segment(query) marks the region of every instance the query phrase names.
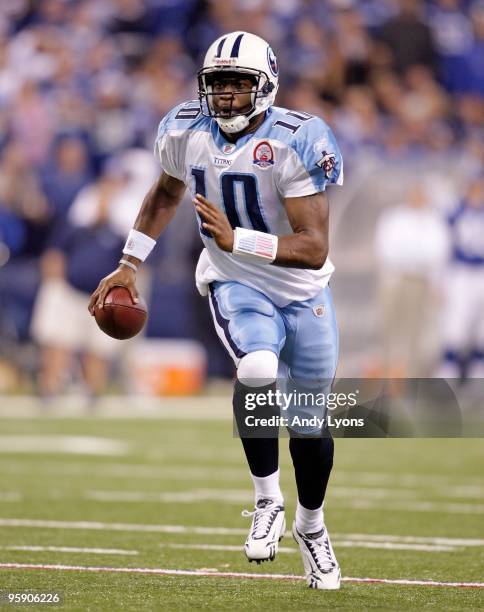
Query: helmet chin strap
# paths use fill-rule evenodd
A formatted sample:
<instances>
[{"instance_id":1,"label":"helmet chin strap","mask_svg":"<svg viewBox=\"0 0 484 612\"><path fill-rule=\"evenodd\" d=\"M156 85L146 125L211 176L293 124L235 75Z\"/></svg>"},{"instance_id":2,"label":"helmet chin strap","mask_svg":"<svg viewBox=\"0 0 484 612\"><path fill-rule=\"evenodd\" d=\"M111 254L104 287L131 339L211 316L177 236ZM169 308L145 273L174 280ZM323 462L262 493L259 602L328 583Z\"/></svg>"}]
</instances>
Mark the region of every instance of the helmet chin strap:
<instances>
[{"instance_id":1,"label":"helmet chin strap","mask_svg":"<svg viewBox=\"0 0 484 612\"><path fill-rule=\"evenodd\" d=\"M219 117L215 118L220 128L225 132L230 134L239 132L245 129L249 124L249 118L244 115L238 115L228 118L221 118Z\"/></svg>"},{"instance_id":2,"label":"helmet chin strap","mask_svg":"<svg viewBox=\"0 0 484 612\"><path fill-rule=\"evenodd\" d=\"M250 114L246 115L237 115L233 117L228 118L224 118L216 117L215 119L222 130L227 133L237 133L245 129L249 124L251 118L265 111L260 109L254 108Z\"/></svg>"}]
</instances>

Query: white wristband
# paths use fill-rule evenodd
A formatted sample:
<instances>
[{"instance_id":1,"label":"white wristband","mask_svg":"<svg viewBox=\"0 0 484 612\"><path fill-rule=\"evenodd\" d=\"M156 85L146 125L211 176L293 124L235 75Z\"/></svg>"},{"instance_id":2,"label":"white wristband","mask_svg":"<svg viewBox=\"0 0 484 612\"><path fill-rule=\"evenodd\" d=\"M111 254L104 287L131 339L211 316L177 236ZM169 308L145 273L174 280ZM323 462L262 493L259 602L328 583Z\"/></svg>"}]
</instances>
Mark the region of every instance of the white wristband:
<instances>
[{"instance_id":1,"label":"white wristband","mask_svg":"<svg viewBox=\"0 0 484 612\"><path fill-rule=\"evenodd\" d=\"M130 255L144 262L156 244L155 240L145 234L134 229L130 229L126 243L123 249L123 254Z\"/></svg>"},{"instance_id":2,"label":"white wristband","mask_svg":"<svg viewBox=\"0 0 484 612\"><path fill-rule=\"evenodd\" d=\"M234 244L232 254L251 263L268 264L273 262L276 257L278 244L278 236L254 230L237 227L234 232Z\"/></svg>"}]
</instances>

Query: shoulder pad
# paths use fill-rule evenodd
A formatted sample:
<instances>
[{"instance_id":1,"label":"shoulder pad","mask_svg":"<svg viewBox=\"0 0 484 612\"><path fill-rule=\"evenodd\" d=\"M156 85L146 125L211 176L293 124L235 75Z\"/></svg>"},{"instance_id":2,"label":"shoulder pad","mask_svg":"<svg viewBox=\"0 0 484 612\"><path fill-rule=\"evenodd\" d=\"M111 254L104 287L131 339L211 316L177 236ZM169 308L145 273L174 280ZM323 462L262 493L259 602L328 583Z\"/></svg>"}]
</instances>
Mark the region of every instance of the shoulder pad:
<instances>
[{"instance_id":1,"label":"shoulder pad","mask_svg":"<svg viewBox=\"0 0 484 612\"><path fill-rule=\"evenodd\" d=\"M200 107L200 102L197 100L191 100L182 103L173 108L160 122L158 130L158 139L167 132L175 130L177 131L198 129L204 131L209 130L210 118L202 115Z\"/></svg>"}]
</instances>

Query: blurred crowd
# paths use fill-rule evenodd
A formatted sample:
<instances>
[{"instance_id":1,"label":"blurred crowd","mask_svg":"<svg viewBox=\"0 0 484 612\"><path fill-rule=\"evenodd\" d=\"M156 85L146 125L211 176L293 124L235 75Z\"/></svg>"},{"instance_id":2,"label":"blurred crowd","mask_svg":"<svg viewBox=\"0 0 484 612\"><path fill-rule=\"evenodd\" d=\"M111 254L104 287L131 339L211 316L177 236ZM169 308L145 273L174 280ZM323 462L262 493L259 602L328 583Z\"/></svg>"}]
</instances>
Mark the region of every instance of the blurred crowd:
<instances>
[{"instance_id":1,"label":"blurred crowd","mask_svg":"<svg viewBox=\"0 0 484 612\"><path fill-rule=\"evenodd\" d=\"M332 126L343 152L347 177L366 155L403 164L417 159L423 170L429 156L449 159L465 188L456 198L455 207L461 206L465 191L482 169L484 157L484 0L263 0L12 0L0 3L0 357L34 379L40 370L46 390L57 386L49 369L49 350L56 338L38 331L42 313L39 286L63 278L80 296L89 294L114 263L145 192L159 170L151 154L158 120L179 101L196 98L196 73L207 47L220 33L246 29L269 40L279 59L281 85L277 103L321 116ZM215 338L211 337L192 283L193 263L200 248L190 211L180 213L151 259L152 301L163 301L165 314L151 317L148 335L198 338L209 348L209 373L230 376L230 368ZM100 372L98 362L90 370Z\"/></svg>"}]
</instances>

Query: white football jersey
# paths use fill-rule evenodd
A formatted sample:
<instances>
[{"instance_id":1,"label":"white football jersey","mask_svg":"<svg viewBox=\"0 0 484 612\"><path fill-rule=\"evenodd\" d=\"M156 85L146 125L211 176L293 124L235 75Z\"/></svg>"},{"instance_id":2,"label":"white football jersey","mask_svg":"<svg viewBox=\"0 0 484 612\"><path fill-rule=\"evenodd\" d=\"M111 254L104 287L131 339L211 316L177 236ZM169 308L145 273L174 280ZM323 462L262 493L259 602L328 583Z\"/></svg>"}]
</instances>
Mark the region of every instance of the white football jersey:
<instances>
[{"instance_id":1,"label":"white football jersey","mask_svg":"<svg viewBox=\"0 0 484 612\"><path fill-rule=\"evenodd\" d=\"M243 227L281 236L293 233L283 202L284 198L310 195L325 190L327 184L343 184L343 162L332 132L324 121L308 114L275 107L269 109L263 122L256 131L238 139L236 143L230 143L224 138L215 119L202 115L198 101L189 101L174 108L160 123L155 151L165 172L185 183L193 196L198 192L224 211L233 227ZM197 286L202 295L207 293L207 284L215 280L240 282L265 294L278 306L284 306L293 301L305 301L320 291L328 282L334 267L328 258L320 270L290 268L273 265L248 263L220 249L208 231L200 226L200 233L205 246L200 256L196 272Z\"/></svg>"}]
</instances>

